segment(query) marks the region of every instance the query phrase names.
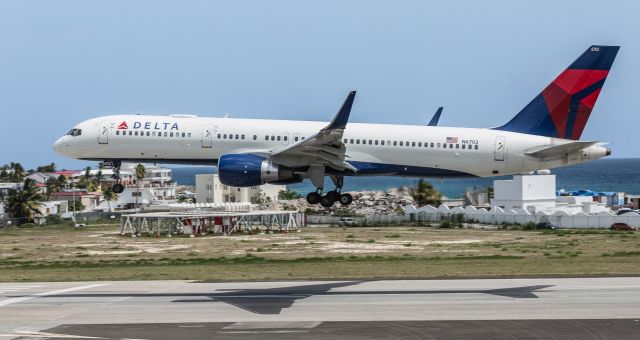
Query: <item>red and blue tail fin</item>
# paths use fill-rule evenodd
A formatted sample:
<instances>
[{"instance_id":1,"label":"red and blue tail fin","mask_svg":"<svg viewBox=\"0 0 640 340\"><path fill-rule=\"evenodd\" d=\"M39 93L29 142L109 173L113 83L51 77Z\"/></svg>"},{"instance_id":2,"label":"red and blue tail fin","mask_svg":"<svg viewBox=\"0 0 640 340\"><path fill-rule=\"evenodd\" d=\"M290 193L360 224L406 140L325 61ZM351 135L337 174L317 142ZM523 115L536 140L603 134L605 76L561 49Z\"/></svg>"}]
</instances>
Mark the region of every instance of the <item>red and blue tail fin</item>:
<instances>
[{"instance_id":1,"label":"red and blue tail fin","mask_svg":"<svg viewBox=\"0 0 640 340\"><path fill-rule=\"evenodd\" d=\"M577 140L581 135L619 49L619 46L600 46L594 45L589 48L510 121L506 124L494 129L528 134Z\"/></svg>"}]
</instances>

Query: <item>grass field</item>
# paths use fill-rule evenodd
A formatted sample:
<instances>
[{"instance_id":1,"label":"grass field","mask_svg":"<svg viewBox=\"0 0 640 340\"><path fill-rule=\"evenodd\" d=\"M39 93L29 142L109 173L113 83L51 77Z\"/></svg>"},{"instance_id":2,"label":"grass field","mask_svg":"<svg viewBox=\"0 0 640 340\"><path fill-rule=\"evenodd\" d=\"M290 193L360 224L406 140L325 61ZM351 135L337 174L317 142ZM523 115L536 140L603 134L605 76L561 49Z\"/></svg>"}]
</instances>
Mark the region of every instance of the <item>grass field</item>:
<instances>
[{"instance_id":1,"label":"grass field","mask_svg":"<svg viewBox=\"0 0 640 340\"><path fill-rule=\"evenodd\" d=\"M249 235L158 238L120 236L116 225L99 225L78 229L62 226L0 229L0 281L54 281L160 279L214 280L368 279L397 278L546 276L640 275L640 233L614 232L599 230L532 231L491 229L441 229L429 227L329 228L307 227L300 233Z\"/></svg>"}]
</instances>

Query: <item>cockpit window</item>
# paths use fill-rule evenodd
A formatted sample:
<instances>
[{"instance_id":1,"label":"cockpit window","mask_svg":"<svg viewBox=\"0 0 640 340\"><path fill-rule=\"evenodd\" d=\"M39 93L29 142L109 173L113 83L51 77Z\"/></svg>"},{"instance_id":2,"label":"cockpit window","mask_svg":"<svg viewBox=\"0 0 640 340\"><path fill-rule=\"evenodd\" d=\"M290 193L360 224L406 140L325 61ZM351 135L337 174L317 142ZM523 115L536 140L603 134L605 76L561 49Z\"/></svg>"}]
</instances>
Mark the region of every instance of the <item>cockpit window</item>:
<instances>
[{"instance_id":1,"label":"cockpit window","mask_svg":"<svg viewBox=\"0 0 640 340\"><path fill-rule=\"evenodd\" d=\"M72 137L78 136L82 134L82 129L76 129L74 128L69 131L67 135L74 136Z\"/></svg>"}]
</instances>

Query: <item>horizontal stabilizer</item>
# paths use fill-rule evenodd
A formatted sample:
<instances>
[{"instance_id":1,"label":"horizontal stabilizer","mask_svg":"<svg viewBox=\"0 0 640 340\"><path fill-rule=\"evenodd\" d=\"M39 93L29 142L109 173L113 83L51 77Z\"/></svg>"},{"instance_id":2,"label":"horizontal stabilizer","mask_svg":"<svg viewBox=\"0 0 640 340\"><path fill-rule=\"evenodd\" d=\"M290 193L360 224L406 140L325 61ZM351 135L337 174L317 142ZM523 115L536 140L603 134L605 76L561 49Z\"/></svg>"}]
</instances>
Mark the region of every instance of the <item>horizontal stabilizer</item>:
<instances>
[{"instance_id":1,"label":"horizontal stabilizer","mask_svg":"<svg viewBox=\"0 0 640 340\"><path fill-rule=\"evenodd\" d=\"M531 149L525 152L526 155L538 158L547 158L560 157L573 152L579 151L589 147L599 142L581 141L577 141L558 145L548 146L543 146L539 148Z\"/></svg>"}]
</instances>

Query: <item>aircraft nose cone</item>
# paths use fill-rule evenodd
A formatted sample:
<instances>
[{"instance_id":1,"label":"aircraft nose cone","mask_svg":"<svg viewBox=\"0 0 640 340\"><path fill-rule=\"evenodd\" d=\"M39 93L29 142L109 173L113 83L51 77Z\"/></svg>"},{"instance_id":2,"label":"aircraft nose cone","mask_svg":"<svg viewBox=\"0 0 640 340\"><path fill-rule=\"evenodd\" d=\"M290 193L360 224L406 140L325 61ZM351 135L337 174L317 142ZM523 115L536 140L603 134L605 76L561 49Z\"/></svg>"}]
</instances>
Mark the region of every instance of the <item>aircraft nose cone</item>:
<instances>
[{"instance_id":1,"label":"aircraft nose cone","mask_svg":"<svg viewBox=\"0 0 640 340\"><path fill-rule=\"evenodd\" d=\"M53 150L58 154L64 156L64 150L63 150L65 142L65 137L60 137L53 145Z\"/></svg>"}]
</instances>

